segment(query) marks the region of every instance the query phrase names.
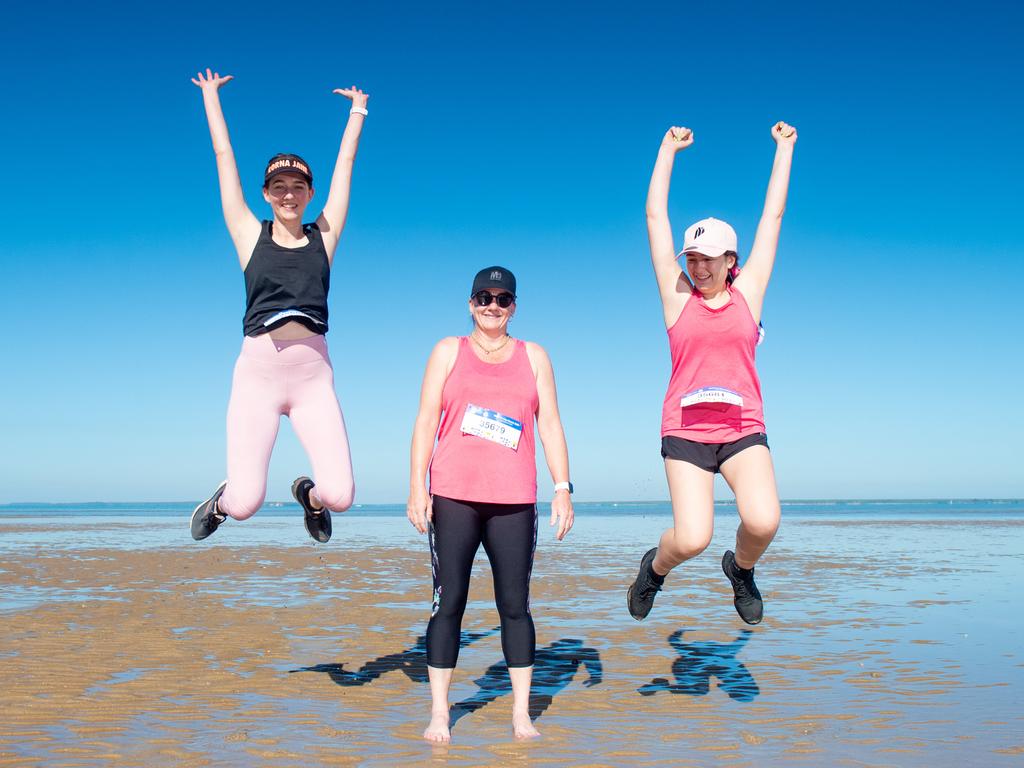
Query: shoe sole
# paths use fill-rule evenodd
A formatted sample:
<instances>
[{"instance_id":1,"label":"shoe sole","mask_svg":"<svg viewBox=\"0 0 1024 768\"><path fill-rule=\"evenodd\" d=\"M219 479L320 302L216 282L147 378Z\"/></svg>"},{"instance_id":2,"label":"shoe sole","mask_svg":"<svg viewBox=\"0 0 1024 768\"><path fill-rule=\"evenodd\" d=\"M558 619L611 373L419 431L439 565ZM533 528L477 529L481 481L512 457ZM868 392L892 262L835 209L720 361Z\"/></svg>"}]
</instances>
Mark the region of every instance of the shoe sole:
<instances>
[{"instance_id":1,"label":"shoe sole","mask_svg":"<svg viewBox=\"0 0 1024 768\"><path fill-rule=\"evenodd\" d=\"M199 512L209 501L226 487L227 480L224 480L217 488L212 495L205 500L199 503L195 508L190 518L190 533ZM196 539L193 535L193 539L199 541L203 539Z\"/></svg>"},{"instance_id":2,"label":"shoe sole","mask_svg":"<svg viewBox=\"0 0 1024 768\"><path fill-rule=\"evenodd\" d=\"M638 616L631 611L633 610L629 607L632 600L633 592L633 584L627 589L627 609L630 615L633 619L637 621L641 621L645 619L646 615L642 616Z\"/></svg>"},{"instance_id":3,"label":"shoe sole","mask_svg":"<svg viewBox=\"0 0 1024 768\"><path fill-rule=\"evenodd\" d=\"M331 535L328 535L326 539L322 540L317 537L314 532L310 530L309 521L308 517L304 515L304 526L308 534L315 542L320 543L326 543L331 540ZM321 513L322 514L329 514L329 510Z\"/></svg>"},{"instance_id":4,"label":"shoe sole","mask_svg":"<svg viewBox=\"0 0 1024 768\"><path fill-rule=\"evenodd\" d=\"M638 621L642 621L649 615L650 611L642 616L638 616L633 613L630 605L636 584L636 579L627 590L627 609L631 616L633 618ZM652 551L656 552L658 548L654 548L654 550L649 550L644 556L641 561L640 568L638 572L637 578L638 580L643 573L645 565L645 561L648 555Z\"/></svg>"}]
</instances>

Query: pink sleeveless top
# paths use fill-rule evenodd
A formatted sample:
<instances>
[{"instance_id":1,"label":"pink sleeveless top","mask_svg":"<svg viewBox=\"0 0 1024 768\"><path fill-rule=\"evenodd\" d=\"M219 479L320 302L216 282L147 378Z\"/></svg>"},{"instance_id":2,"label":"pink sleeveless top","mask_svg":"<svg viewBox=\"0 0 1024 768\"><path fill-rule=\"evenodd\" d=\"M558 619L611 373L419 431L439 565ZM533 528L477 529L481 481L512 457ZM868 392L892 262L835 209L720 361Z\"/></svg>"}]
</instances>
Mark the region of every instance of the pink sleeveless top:
<instances>
[{"instance_id":1,"label":"pink sleeveless top","mask_svg":"<svg viewBox=\"0 0 1024 768\"><path fill-rule=\"evenodd\" d=\"M672 367L670 380L663 406L662 436L673 436L704 443L725 443L765 431L760 383L755 366L755 351L758 339L758 328L741 293L729 286L730 298L726 304L716 310L709 307L696 290L687 301L678 320L668 331Z\"/></svg>"},{"instance_id":2,"label":"pink sleeveless top","mask_svg":"<svg viewBox=\"0 0 1024 768\"><path fill-rule=\"evenodd\" d=\"M539 402L535 377L523 342L515 339L513 355L504 363L490 364L480 360L471 348L469 337L460 337L456 362L445 383L442 394L442 412L437 443L430 466L430 493L460 500L490 503L516 504L535 503L537 495L534 424ZM516 448L473 434L472 430L488 432L489 425L503 434L500 439L518 441ZM514 422L521 424L521 432L516 436Z\"/></svg>"}]
</instances>

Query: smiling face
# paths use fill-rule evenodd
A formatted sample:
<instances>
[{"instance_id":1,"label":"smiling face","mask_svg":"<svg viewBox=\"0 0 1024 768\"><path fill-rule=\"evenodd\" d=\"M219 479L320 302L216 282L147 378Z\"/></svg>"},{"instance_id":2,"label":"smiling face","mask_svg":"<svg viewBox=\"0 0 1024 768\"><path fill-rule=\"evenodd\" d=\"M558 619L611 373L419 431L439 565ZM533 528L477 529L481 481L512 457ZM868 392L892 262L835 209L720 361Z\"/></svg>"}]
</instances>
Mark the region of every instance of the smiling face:
<instances>
[{"instance_id":1,"label":"smiling face","mask_svg":"<svg viewBox=\"0 0 1024 768\"><path fill-rule=\"evenodd\" d=\"M480 330L489 335L507 333L507 326L509 321L515 313L516 305L514 299L509 306L502 308L497 301L492 299L488 306L481 306L475 298L470 298L469 307L475 324ZM503 289L491 288L480 291L494 297L504 294L511 295Z\"/></svg>"},{"instance_id":2,"label":"smiling face","mask_svg":"<svg viewBox=\"0 0 1024 768\"><path fill-rule=\"evenodd\" d=\"M716 294L724 290L729 272L736 263L736 254L728 253L714 257L692 252L685 254L687 272L695 288L703 294L708 296Z\"/></svg>"},{"instance_id":3,"label":"smiling face","mask_svg":"<svg viewBox=\"0 0 1024 768\"><path fill-rule=\"evenodd\" d=\"M313 196L313 190L302 175L295 173L280 173L271 179L264 189L264 198L271 206L275 218L283 222L297 221L301 223L304 211Z\"/></svg>"}]
</instances>

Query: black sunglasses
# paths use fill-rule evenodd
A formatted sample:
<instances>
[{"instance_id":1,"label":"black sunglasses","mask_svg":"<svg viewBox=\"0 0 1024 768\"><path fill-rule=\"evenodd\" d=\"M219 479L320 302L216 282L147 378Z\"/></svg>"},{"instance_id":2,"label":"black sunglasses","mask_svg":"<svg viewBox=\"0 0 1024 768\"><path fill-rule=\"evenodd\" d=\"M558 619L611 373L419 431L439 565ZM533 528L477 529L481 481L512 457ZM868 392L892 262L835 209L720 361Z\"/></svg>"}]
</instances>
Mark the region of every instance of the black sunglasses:
<instances>
[{"instance_id":1,"label":"black sunglasses","mask_svg":"<svg viewBox=\"0 0 1024 768\"><path fill-rule=\"evenodd\" d=\"M485 307L490 305L492 301L496 301L500 308L507 308L514 302L516 298L513 294L506 292L501 293L495 296L486 291L480 291L472 297L476 305L480 307Z\"/></svg>"}]
</instances>

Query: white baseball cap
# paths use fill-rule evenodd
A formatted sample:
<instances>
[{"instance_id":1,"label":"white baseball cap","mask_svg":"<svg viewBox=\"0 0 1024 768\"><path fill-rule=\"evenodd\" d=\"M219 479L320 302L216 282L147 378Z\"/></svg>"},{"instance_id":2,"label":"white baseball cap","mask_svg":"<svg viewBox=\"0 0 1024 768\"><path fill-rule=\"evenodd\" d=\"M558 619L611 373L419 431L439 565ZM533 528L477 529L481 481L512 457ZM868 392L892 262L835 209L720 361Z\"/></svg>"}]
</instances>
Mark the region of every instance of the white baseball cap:
<instances>
[{"instance_id":1,"label":"white baseball cap","mask_svg":"<svg viewBox=\"0 0 1024 768\"><path fill-rule=\"evenodd\" d=\"M686 230L684 236L684 247L680 254L697 253L711 257L720 256L727 252L738 252L736 232L729 224L718 219L709 217L695 223Z\"/></svg>"}]
</instances>

